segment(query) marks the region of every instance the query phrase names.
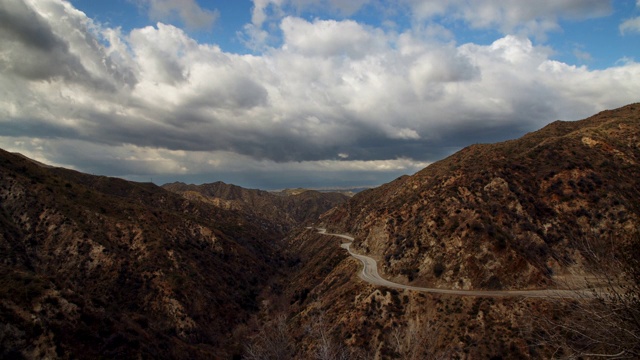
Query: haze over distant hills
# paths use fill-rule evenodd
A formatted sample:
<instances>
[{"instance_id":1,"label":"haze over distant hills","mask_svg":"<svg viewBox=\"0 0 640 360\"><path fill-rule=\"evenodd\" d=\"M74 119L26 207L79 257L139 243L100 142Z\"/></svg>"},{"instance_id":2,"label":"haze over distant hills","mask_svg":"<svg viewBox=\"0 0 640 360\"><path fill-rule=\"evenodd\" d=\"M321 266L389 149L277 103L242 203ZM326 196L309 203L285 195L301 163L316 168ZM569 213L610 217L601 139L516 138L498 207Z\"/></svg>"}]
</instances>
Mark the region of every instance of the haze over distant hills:
<instances>
[{"instance_id":1,"label":"haze over distant hills","mask_svg":"<svg viewBox=\"0 0 640 360\"><path fill-rule=\"evenodd\" d=\"M202 185L137 183L44 166L22 156L0 151L0 358L214 358L279 359L336 358L366 359L485 358L538 358L583 356L592 354L638 357L639 316L640 272L637 256L640 246L640 104L633 104L574 122L556 122L516 140L469 147L416 173L354 195L295 190L277 194L216 182ZM358 276L361 264L338 246L343 239L320 234L313 227L326 227L331 232L352 234L354 251L376 258L381 276L399 283L427 287L505 291L585 285L585 281L606 279L614 285L593 298L546 299L542 298L443 295L384 288L362 281ZM606 322L596 316L607 311Z\"/></svg>"}]
</instances>

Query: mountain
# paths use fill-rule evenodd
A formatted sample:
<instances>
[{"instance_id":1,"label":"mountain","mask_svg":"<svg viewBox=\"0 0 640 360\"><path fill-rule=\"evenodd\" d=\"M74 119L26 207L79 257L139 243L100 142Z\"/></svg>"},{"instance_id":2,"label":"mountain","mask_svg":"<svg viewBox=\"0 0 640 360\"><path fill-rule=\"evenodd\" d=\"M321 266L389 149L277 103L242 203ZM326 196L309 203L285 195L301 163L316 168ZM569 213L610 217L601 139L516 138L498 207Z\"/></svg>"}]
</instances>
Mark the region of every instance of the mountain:
<instances>
[{"instance_id":1,"label":"mountain","mask_svg":"<svg viewBox=\"0 0 640 360\"><path fill-rule=\"evenodd\" d=\"M47 167L19 155L0 151L0 334L0 358L229 358L241 348L241 341L229 335L237 325L245 322L260 306L259 294L280 265L281 259L274 248L280 235L263 229L250 221L242 213L188 200L150 183L135 183L113 178L87 175L66 169Z\"/></svg>"},{"instance_id":2,"label":"mountain","mask_svg":"<svg viewBox=\"0 0 640 360\"><path fill-rule=\"evenodd\" d=\"M298 189L277 194L219 183L199 185L169 184L162 187L45 166L23 156L0 151L0 358L25 358L402 359L446 359L636 358L640 357L640 259L640 104L633 104L574 122L558 121L516 140L493 144L475 144L417 173L347 197ZM352 250L376 260L379 272L388 280L415 288L389 288L361 280L362 263L340 247L345 238L319 233L317 227L353 236ZM433 293L432 289L458 289L457 293ZM570 287L554 296L545 290ZM465 289L485 292L463 293ZM574 289L592 287L586 292Z\"/></svg>"},{"instance_id":3,"label":"mountain","mask_svg":"<svg viewBox=\"0 0 640 360\"><path fill-rule=\"evenodd\" d=\"M621 243L637 237L640 225L640 105L634 104L615 110L603 112L585 120L570 122L557 121L520 139L494 144L472 145L449 157L432 165L412 176L406 176L384 186L357 194L350 202L331 211L322 217L327 227L356 235L355 249L365 254L372 254L382 259L382 270L389 278L410 283L469 289L536 288L552 284L554 276L585 272L581 247L586 243L605 252L611 242Z\"/></svg>"},{"instance_id":4,"label":"mountain","mask_svg":"<svg viewBox=\"0 0 640 360\"><path fill-rule=\"evenodd\" d=\"M272 191L272 193L279 195L286 195L284 196L292 195L296 195L309 190L313 190L318 191L324 193L338 193L343 194L349 197L349 198L355 195L355 194L364 190L372 188L373 187L362 187L332 188L333 187L324 188L306 189L304 188L286 189L278 191Z\"/></svg>"},{"instance_id":5,"label":"mountain","mask_svg":"<svg viewBox=\"0 0 640 360\"><path fill-rule=\"evenodd\" d=\"M438 358L485 359L517 358L521 359L593 357L597 356L637 358L640 354L639 342L640 264L637 257L640 241L640 103L604 112L584 120L568 122L558 121L516 140L493 144L475 144L410 176L403 176L383 186L356 194L351 200L323 214L318 225L333 233L351 234L355 238L351 249L376 259L382 276L397 283L433 288L491 290L486 296L451 295L392 289L366 283L358 276L362 265L338 246L344 239L320 234L314 229L298 229L286 239L294 261L283 282L284 291L269 308L261 331L252 340L257 353L267 357L274 343L291 358L434 359ZM588 285L597 287L591 295L577 292L567 297L537 297L537 289L580 288ZM531 295L508 295L512 289L529 290ZM279 328L278 337L265 336L273 328Z\"/></svg>"},{"instance_id":6,"label":"mountain","mask_svg":"<svg viewBox=\"0 0 640 360\"><path fill-rule=\"evenodd\" d=\"M205 202L221 208L240 211L266 227L270 226L273 230L280 231L283 235L296 226L315 222L321 214L349 199L347 195L334 192L322 192L303 189L287 190L276 193L260 190L243 188L235 185L218 182L200 185L186 184L178 182L162 185L164 189L180 194L186 198Z\"/></svg>"}]
</instances>

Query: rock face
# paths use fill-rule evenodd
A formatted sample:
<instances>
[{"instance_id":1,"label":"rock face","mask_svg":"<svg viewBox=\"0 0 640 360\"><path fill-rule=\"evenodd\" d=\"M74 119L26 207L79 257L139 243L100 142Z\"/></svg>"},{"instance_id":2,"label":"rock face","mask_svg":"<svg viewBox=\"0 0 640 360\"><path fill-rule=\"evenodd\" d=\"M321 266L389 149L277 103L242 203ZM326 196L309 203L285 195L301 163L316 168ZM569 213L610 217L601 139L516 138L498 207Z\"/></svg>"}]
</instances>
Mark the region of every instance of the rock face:
<instances>
[{"instance_id":1,"label":"rock face","mask_svg":"<svg viewBox=\"0 0 640 360\"><path fill-rule=\"evenodd\" d=\"M133 183L118 179L92 176L57 168L47 168L19 156L0 151L0 329L0 358L116 358L229 358L236 349L231 329L248 318L259 306L258 295L277 265L274 244L279 235L260 228L238 213L187 200L152 184Z\"/></svg>"},{"instance_id":2,"label":"rock face","mask_svg":"<svg viewBox=\"0 0 640 360\"><path fill-rule=\"evenodd\" d=\"M189 185L177 182L163 185L165 189L180 194L186 198L209 203L218 207L238 211L252 218L256 223L260 223L264 226L276 226L272 230L281 232L283 235L295 227L316 221L320 215L332 208L347 201L350 196L334 192L323 192L300 189L275 193L254 189L248 189L233 185L220 182L198 185Z\"/></svg>"},{"instance_id":3,"label":"rock face","mask_svg":"<svg viewBox=\"0 0 640 360\"><path fill-rule=\"evenodd\" d=\"M388 277L410 283L469 289L531 288L549 286L555 276L584 271L582 254L585 243L600 251L610 251L612 245L638 238L640 227L640 104L634 104L615 110L603 112L585 120L573 122L557 121L520 139L491 145L473 145L411 176L403 177L381 187L357 194L350 202L325 214L323 220L327 227L356 234L355 246L359 251L377 256L382 262L382 270Z\"/></svg>"}]
</instances>

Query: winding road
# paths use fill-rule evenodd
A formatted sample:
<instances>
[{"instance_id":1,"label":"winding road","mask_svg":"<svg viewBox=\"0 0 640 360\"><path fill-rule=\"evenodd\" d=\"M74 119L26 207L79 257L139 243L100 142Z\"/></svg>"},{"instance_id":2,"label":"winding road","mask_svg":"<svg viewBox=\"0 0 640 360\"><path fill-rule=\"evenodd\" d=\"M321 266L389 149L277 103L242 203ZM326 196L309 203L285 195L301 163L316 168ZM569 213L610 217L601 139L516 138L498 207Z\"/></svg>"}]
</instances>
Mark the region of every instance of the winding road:
<instances>
[{"instance_id":1,"label":"winding road","mask_svg":"<svg viewBox=\"0 0 640 360\"><path fill-rule=\"evenodd\" d=\"M376 260L370 257L354 253L351 249L351 245L355 238L343 234L327 233L325 228L316 228L320 234L342 238L348 241L341 244L341 247L348 251L351 256L359 260L363 265L362 271L359 275L362 280L374 285L397 289L417 291L421 292L465 296L494 297L516 297L539 298L593 298L593 292L589 289L555 289L513 290L477 290L447 289L423 287L412 286L389 281L380 276L378 269Z\"/></svg>"}]
</instances>

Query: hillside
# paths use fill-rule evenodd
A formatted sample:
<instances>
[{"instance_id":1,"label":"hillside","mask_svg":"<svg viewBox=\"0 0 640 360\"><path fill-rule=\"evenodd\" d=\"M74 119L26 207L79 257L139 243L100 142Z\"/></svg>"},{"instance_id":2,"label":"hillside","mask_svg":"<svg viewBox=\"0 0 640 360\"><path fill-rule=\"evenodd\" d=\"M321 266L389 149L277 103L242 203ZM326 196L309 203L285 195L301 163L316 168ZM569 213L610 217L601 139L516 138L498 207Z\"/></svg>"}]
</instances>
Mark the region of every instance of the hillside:
<instances>
[{"instance_id":1,"label":"hillside","mask_svg":"<svg viewBox=\"0 0 640 360\"><path fill-rule=\"evenodd\" d=\"M640 358L640 263L637 256L640 243L640 104L633 104L579 121L558 121L516 140L493 144L474 144L416 173L352 196L296 189L277 194L220 183L199 185L138 183L46 166L23 156L0 151L0 358L389 359L478 359L621 358ZM361 263L339 246L344 238L320 234L311 225L354 237L352 250L376 259L382 276L399 284L446 289L492 290L492 295L435 294L373 285L360 279ZM595 285L593 296L541 298L505 295L506 290L551 289Z\"/></svg>"},{"instance_id":2,"label":"hillside","mask_svg":"<svg viewBox=\"0 0 640 360\"><path fill-rule=\"evenodd\" d=\"M480 289L491 290L561 288L583 286L588 282L610 281L616 286L599 288L596 298L546 298L443 295L385 288L365 283L358 275L362 264L338 246L344 239L324 236L311 229L296 231L287 239L294 262L283 284L284 291L264 312L263 332L254 337L255 348L268 355L269 344L276 343L293 358L308 358L324 354L334 358L373 359L509 358L528 359L593 357L597 354L608 357L635 358L640 355L637 340L639 332L640 265L637 258L640 236L640 105L634 104L575 122L556 122L516 140L495 144L473 145L412 175L355 195L350 201L325 213L318 225L336 233L347 233L355 236L354 250L378 259L379 269L386 278L402 284L450 289ZM287 336L272 338L263 335L277 326ZM288 321L279 327L282 317Z\"/></svg>"},{"instance_id":3,"label":"hillside","mask_svg":"<svg viewBox=\"0 0 640 360\"><path fill-rule=\"evenodd\" d=\"M271 228L276 231L280 231L283 235L296 226L315 222L321 214L338 205L348 200L349 196L339 193L299 189L275 193L254 189L248 189L233 185L220 182L198 185L189 185L177 182L163 185L164 189L180 194L188 199L202 201L224 209L231 209L239 211L251 217L255 222Z\"/></svg>"},{"instance_id":4,"label":"hillside","mask_svg":"<svg viewBox=\"0 0 640 360\"><path fill-rule=\"evenodd\" d=\"M468 289L491 289L547 287L557 275L580 274L588 270L583 266L585 246L604 252L611 251L613 246L638 238L640 224L640 105L634 104L615 110L603 112L585 120L572 122L557 121L520 139L496 144L472 145L449 157L432 165L412 176L403 177L381 187L357 194L350 202L331 211L322 217L328 227L356 235L355 249L381 259L383 272L390 278L405 282Z\"/></svg>"},{"instance_id":5,"label":"hillside","mask_svg":"<svg viewBox=\"0 0 640 360\"><path fill-rule=\"evenodd\" d=\"M240 213L185 199L152 184L128 182L120 179L93 176L58 168L45 167L24 157L0 151L0 322L0 357L7 358L228 358L241 347L240 342L229 335L235 326L246 321L259 307L258 295L278 265L279 257L274 251L274 243L280 235L260 229Z\"/></svg>"}]
</instances>

